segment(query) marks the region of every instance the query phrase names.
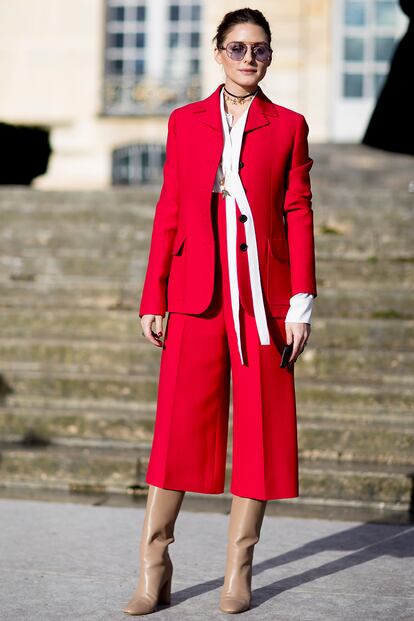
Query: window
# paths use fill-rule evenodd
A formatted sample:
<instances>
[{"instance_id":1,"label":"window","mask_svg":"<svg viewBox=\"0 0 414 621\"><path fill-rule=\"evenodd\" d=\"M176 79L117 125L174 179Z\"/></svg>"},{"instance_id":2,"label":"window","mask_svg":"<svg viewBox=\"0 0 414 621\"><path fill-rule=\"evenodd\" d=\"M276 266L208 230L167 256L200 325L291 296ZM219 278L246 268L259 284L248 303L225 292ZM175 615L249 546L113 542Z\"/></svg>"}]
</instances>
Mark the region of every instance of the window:
<instances>
[{"instance_id":1,"label":"window","mask_svg":"<svg viewBox=\"0 0 414 621\"><path fill-rule=\"evenodd\" d=\"M103 89L104 113L118 115L166 114L179 104L199 99L201 94L200 74L202 6L200 2L189 0L176 0L172 2L165 0L107 0L104 90Z\"/></svg>"},{"instance_id":2,"label":"window","mask_svg":"<svg viewBox=\"0 0 414 621\"><path fill-rule=\"evenodd\" d=\"M389 62L396 44L396 37L397 17L399 9L397 0L342 0L342 95L346 98L358 98L375 97L378 93L378 89L388 71Z\"/></svg>"},{"instance_id":3,"label":"window","mask_svg":"<svg viewBox=\"0 0 414 621\"><path fill-rule=\"evenodd\" d=\"M165 145L141 143L142 144L133 144L114 150L112 156L112 181L113 185L131 185L147 183L154 183L159 184L162 180L162 173L165 160Z\"/></svg>"},{"instance_id":4,"label":"window","mask_svg":"<svg viewBox=\"0 0 414 621\"><path fill-rule=\"evenodd\" d=\"M332 0L332 63L330 133L331 139L341 141L359 141L363 135L371 113L389 70L390 61L400 37L405 33L408 22L406 15L401 11L398 0Z\"/></svg>"}]
</instances>

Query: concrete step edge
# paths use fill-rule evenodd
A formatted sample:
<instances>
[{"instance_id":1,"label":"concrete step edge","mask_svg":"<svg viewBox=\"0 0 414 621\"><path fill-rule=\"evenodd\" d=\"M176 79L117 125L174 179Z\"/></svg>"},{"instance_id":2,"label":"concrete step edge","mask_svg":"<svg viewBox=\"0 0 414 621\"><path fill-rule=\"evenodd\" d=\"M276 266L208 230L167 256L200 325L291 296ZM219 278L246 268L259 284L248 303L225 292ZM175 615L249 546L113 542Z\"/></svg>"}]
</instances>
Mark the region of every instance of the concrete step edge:
<instances>
[{"instance_id":1,"label":"concrete step edge","mask_svg":"<svg viewBox=\"0 0 414 621\"><path fill-rule=\"evenodd\" d=\"M35 345L39 345L43 347L59 347L63 346L76 349L80 348L91 349L96 347L128 351L126 350L136 351L137 347L142 348L148 348L148 343L143 339L137 339L136 343L129 340L124 340L103 338L96 340L93 337L80 339L61 336L30 336L2 336L0 333L0 348L8 346L26 348ZM325 346L321 345L317 347L318 355L328 355L333 354L355 356L360 357L362 353L365 359L375 355L385 356L390 353L390 348L372 346L361 351L361 348L345 346L341 347L335 346ZM414 353L411 347L403 348L400 346L391 350L393 354L401 355L405 359L414 360ZM13 364L32 364L23 362L19 363L12 360L7 360L3 359L1 363L6 365ZM137 325L136 335L140 335L140 326ZM316 344L312 341L309 346L314 345L312 349L316 349ZM316 340L313 332L312 339Z\"/></svg>"},{"instance_id":2,"label":"concrete step edge","mask_svg":"<svg viewBox=\"0 0 414 621\"><path fill-rule=\"evenodd\" d=\"M126 410L121 402L118 407L100 409L96 406L88 407L78 407L74 405L65 409L59 407L55 408L51 406L46 409L31 403L26 406L5 404L0 406L0 414L12 415L17 418L26 418L29 422L35 416L41 417L44 422L66 416L70 418L77 416L83 420L119 420L123 416L129 421L133 420L137 424L145 422L153 423L155 421L156 403L138 408ZM410 416L410 411L404 416L398 417L385 415L380 419L376 413L366 417L356 416L352 417L353 429L357 428L360 432L369 431L373 434L387 432L410 435L414 434L414 415ZM337 431L349 431L350 420L343 417L340 409L334 417L322 417L320 413L314 414L306 413L306 405L297 416L298 420L297 424L299 430ZM229 412L230 418L228 427L232 428L232 420L233 408L230 402Z\"/></svg>"},{"instance_id":3,"label":"concrete step edge","mask_svg":"<svg viewBox=\"0 0 414 621\"><path fill-rule=\"evenodd\" d=\"M105 373L89 371L85 378L85 366L80 370L72 370L66 367L61 369L59 365L51 364L42 365L42 368L26 368L25 364L16 363L9 366L3 363L2 368L5 375L9 374L10 378L15 377L19 379L42 379L46 382L51 379L97 381L142 382L157 382L159 378L150 374L138 373L127 373L123 368L121 373L111 369ZM404 382L399 383L393 381L384 385L382 376L379 381L360 377L358 382L352 377L348 382L339 380L335 382L325 379L296 377L296 389L315 389L358 394L364 395L381 392L406 396L414 395L414 386L408 385Z\"/></svg>"},{"instance_id":4,"label":"concrete step edge","mask_svg":"<svg viewBox=\"0 0 414 621\"><path fill-rule=\"evenodd\" d=\"M130 403L115 399L102 399L98 401L93 399L72 399L53 397L14 395L10 395L6 403L0 406L0 410L25 413L27 411L34 412L38 411L45 415L68 414L76 413L81 415L88 411L97 416L125 415L130 416L136 413L155 416L157 401L142 402L138 400ZM386 411L380 411L376 409L373 413L366 414L366 409L352 409L348 411L341 406L330 406L330 412L336 412L326 416L335 421L336 417L344 421L345 425L356 418L361 421L365 415L367 424L371 424L373 417L380 422L382 417L391 424L400 420L404 421L406 417L413 415L412 410L399 411L399 417ZM300 409L298 416L300 422L301 417L317 418L321 416L321 411L324 411L326 406L309 406L305 404ZM232 402L229 406L232 410Z\"/></svg>"},{"instance_id":5,"label":"concrete step edge","mask_svg":"<svg viewBox=\"0 0 414 621\"><path fill-rule=\"evenodd\" d=\"M384 523L412 523L406 503L392 503L381 501L365 501L316 497L307 497L300 495L299 497L267 501L266 515L279 515L331 519L386 522ZM72 502L99 505L133 507L140 506L144 509L148 492L148 485L134 489L114 486L94 491L84 492L77 486L73 486L67 483L18 481L5 479L0 482L0 498L37 499L52 502ZM212 495L186 491L184 499L183 509L188 511L229 513L233 496L227 488L222 494Z\"/></svg>"},{"instance_id":6,"label":"concrete step edge","mask_svg":"<svg viewBox=\"0 0 414 621\"><path fill-rule=\"evenodd\" d=\"M59 440L45 446L33 447L27 447L19 443L17 438L15 443L0 443L0 451L12 455L20 456L25 459L35 458L41 455L44 460L49 454L51 458L58 456L60 460L64 457L78 461L86 453L88 461L94 458L117 459L121 458L127 460L136 461L148 459L151 447L151 443L137 443L120 442L111 444L111 440L107 443L99 441L90 443L77 440L69 441ZM363 461L340 461L333 459L319 459L311 460L304 458L300 458L299 468L304 472L324 475L328 473L340 476L375 476L381 478L395 478L399 479L413 476L412 465L408 464L386 464ZM231 467L231 454L230 451L227 455L227 468Z\"/></svg>"}]
</instances>

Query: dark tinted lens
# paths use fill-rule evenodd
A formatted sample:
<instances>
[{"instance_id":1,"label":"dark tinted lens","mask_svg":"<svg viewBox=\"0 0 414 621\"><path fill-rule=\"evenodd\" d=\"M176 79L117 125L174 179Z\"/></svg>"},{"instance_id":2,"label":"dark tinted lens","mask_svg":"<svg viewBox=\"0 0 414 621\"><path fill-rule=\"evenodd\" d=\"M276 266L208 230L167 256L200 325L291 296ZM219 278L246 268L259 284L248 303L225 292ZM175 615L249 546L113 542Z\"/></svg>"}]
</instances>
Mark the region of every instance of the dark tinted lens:
<instances>
[{"instance_id":1,"label":"dark tinted lens","mask_svg":"<svg viewBox=\"0 0 414 621\"><path fill-rule=\"evenodd\" d=\"M270 48L267 48L269 47L262 45L260 45L256 47L255 46L254 50L257 60L262 61L267 61L270 57Z\"/></svg>"},{"instance_id":2,"label":"dark tinted lens","mask_svg":"<svg viewBox=\"0 0 414 621\"><path fill-rule=\"evenodd\" d=\"M228 48L231 58L235 60L241 60L245 54L246 48L247 47L242 44L238 43L232 43L234 44L229 44Z\"/></svg>"}]
</instances>

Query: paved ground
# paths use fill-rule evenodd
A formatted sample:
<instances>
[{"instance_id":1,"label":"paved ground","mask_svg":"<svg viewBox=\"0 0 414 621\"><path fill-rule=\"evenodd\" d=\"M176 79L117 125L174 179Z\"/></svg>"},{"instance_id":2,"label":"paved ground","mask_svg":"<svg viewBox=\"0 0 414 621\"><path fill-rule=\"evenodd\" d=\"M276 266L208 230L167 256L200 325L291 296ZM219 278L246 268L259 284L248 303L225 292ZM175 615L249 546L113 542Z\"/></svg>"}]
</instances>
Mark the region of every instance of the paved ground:
<instances>
[{"instance_id":1,"label":"paved ground","mask_svg":"<svg viewBox=\"0 0 414 621\"><path fill-rule=\"evenodd\" d=\"M245 620L354 621L412 621L414 617L414 526L271 516L265 515L260 542L255 547L252 608L241 615ZM109 621L133 618L121 611L132 592L138 575L138 544L144 513L142 508L109 507L27 500L0 499L0 560L1 600L0 617L2 621L68 621L72 620ZM233 617L219 611L218 604L223 577L228 516L217 513L195 513L182 509L176 525L176 540L169 548L174 567L172 605L146 617L152 619L201 620L229 619Z\"/></svg>"}]
</instances>

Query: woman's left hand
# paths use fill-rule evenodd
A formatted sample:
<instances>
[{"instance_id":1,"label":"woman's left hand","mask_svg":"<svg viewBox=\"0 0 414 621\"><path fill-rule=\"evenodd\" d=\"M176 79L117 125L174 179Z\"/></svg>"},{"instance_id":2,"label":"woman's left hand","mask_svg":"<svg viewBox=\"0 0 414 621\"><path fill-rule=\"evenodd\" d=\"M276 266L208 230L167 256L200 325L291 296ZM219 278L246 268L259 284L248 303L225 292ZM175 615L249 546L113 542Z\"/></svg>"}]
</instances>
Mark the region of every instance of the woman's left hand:
<instances>
[{"instance_id":1,"label":"woman's left hand","mask_svg":"<svg viewBox=\"0 0 414 621\"><path fill-rule=\"evenodd\" d=\"M288 345L293 342L293 348L289 363L294 363L303 351L309 337L311 330L311 326L309 323L289 322L285 322L286 336L286 344Z\"/></svg>"}]
</instances>

